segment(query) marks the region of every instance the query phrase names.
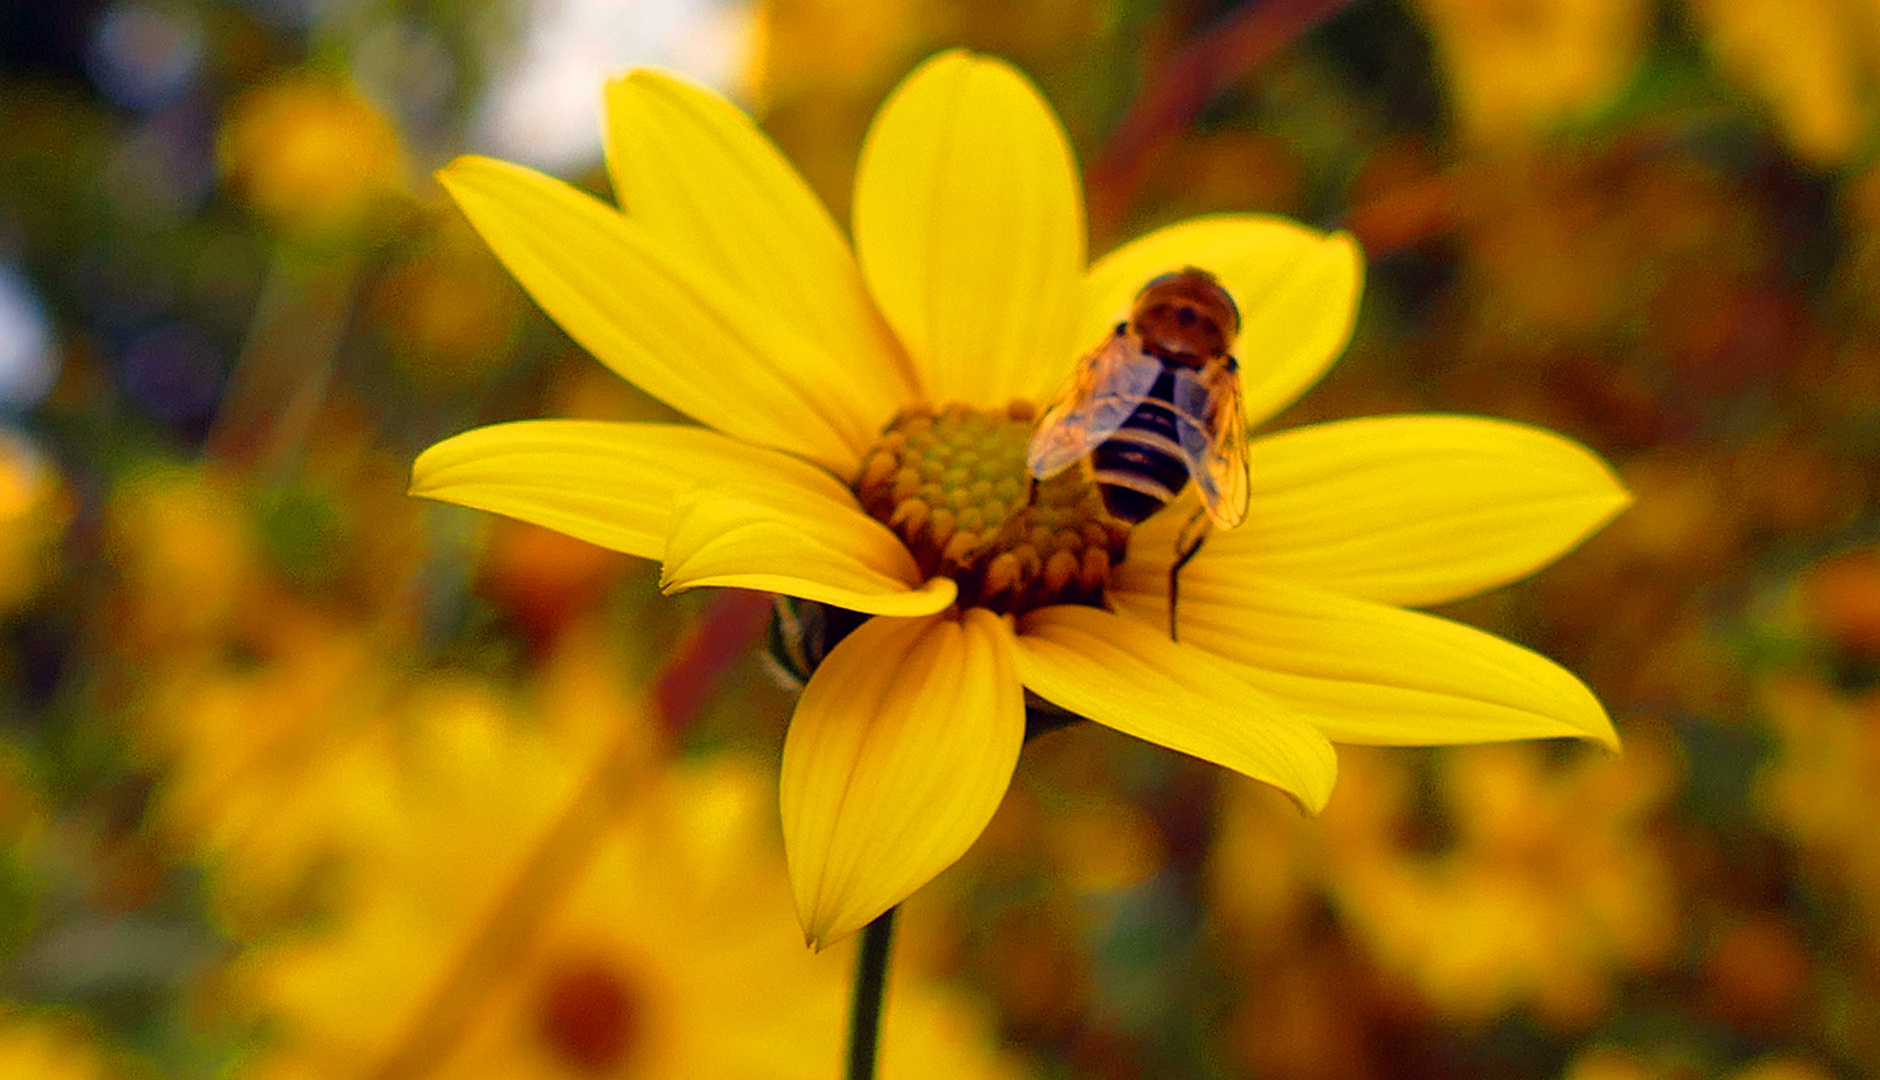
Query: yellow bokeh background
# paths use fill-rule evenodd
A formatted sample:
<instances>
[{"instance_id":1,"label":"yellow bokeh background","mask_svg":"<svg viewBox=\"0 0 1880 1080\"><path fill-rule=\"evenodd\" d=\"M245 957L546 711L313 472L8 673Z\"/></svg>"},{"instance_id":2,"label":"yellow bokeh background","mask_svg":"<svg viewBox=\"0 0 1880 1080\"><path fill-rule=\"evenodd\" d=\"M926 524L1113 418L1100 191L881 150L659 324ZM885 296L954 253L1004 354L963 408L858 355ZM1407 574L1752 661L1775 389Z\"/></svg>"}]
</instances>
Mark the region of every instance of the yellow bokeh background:
<instances>
[{"instance_id":1,"label":"yellow bokeh background","mask_svg":"<svg viewBox=\"0 0 1880 1080\"><path fill-rule=\"evenodd\" d=\"M596 124L602 75L635 62L681 69L746 107L844 222L859 142L880 100L919 59L954 44L1009 57L1061 114L1091 189L1091 252L1194 213L1262 210L1351 231L1367 254L1367 293L1348 357L1272 427L1409 410L1495 415L1559 429L1609 459L1637 500L1627 515L1540 576L1442 610L1550 655L1586 679L1616 718L1624 753L1548 743L1435 750L1343 749L1334 800L1313 820L1277 792L1085 724L1032 740L998 816L967 856L907 904L887 1007L883 1077L1804 1080L1880 1075L1880 185L1880 9L1864 0L1053 0L326 4L288 0L104 0L0 14L0 883L0 1078L838 1077L854 950L807 951L795 922L776 820L776 760L793 697L776 678L767 599L743 594L660 596L655 566L532 527L406 497L411 457L444 435L507 418L677 419L586 357L514 285L430 177L459 152L520 155L606 197L598 146L558 134Z\"/></svg>"}]
</instances>

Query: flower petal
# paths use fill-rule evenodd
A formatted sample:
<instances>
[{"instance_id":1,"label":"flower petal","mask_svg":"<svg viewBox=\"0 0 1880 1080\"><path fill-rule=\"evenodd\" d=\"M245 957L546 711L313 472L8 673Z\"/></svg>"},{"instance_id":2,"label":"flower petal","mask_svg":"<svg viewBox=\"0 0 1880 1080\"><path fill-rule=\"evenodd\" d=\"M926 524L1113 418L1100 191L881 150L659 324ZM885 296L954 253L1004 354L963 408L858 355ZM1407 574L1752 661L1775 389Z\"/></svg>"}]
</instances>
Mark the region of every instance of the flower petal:
<instances>
[{"instance_id":1,"label":"flower petal","mask_svg":"<svg viewBox=\"0 0 1880 1080\"><path fill-rule=\"evenodd\" d=\"M1263 422L1316 383L1349 342L1362 285L1364 256L1348 233L1324 234L1280 217L1248 213L1197 217L1158 230L1118 248L1095 263L1089 272L1078 343L1093 348L1128 310L1137 291L1154 276L1190 265L1216 274L1236 301L1243 321L1237 347L1244 405L1250 423Z\"/></svg>"},{"instance_id":2,"label":"flower petal","mask_svg":"<svg viewBox=\"0 0 1880 1080\"><path fill-rule=\"evenodd\" d=\"M1065 605L1034 610L1020 622L1019 673L1026 687L1054 704L1125 733L1226 767L1288 791L1313 813L1321 809L1330 794L1336 775L1335 753L1326 738L1282 704L1250 688L1214 658L1138 621L1091 608Z\"/></svg>"},{"instance_id":3,"label":"flower petal","mask_svg":"<svg viewBox=\"0 0 1880 1080\"><path fill-rule=\"evenodd\" d=\"M875 615L922 616L938 612L953 604L958 590L952 579L940 576L924 580L910 553L894 532L861 511L846 488L799 484L714 482L681 493L672 515L661 584L668 593L707 585L775 592Z\"/></svg>"},{"instance_id":4,"label":"flower petal","mask_svg":"<svg viewBox=\"0 0 1880 1080\"><path fill-rule=\"evenodd\" d=\"M970 609L962 618L872 619L834 648L803 691L787 734L782 758L781 801L785 846L800 919L810 945L819 949L851 934L954 863L981 833L1007 790L1023 739L1024 711L1008 625L985 609Z\"/></svg>"},{"instance_id":5,"label":"flower petal","mask_svg":"<svg viewBox=\"0 0 1880 1080\"><path fill-rule=\"evenodd\" d=\"M414 462L411 494L476 508L527 521L618 551L658 559L665 549L673 498L682 489L712 479L821 491L835 497L846 490L823 470L788 455L746 444L707 429L682 425L561 420L531 420L482 427L448 438L424 451Z\"/></svg>"},{"instance_id":6,"label":"flower petal","mask_svg":"<svg viewBox=\"0 0 1880 1080\"><path fill-rule=\"evenodd\" d=\"M1438 617L1247 575L1196 559L1181 573L1178 615L1181 642L1230 661L1236 674L1309 720L1335 741L1366 744L1433 745L1566 736L1591 738L1616 749L1618 738L1600 702L1580 680L1552 661L1496 636ZM1148 592L1123 586L1110 593L1119 610L1154 628L1166 625L1166 586Z\"/></svg>"},{"instance_id":7,"label":"flower petal","mask_svg":"<svg viewBox=\"0 0 1880 1080\"><path fill-rule=\"evenodd\" d=\"M844 475L851 473L894 409L854 371L869 366L853 357L835 357L711 270L686 249L670 247L607 205L564 183L514 164L466 156L439 173L440 180L497 256L551 318L603 363L661 400L725 434L806 456Z\"/></svg>"},{"instance_id":8,"label":"flower petal","mask_svg":"<svg viewBox=\"0 0 1880 1080\"><path fill-rule=\"evenodd\" d=\"M805 181L744 113L715 93L667 73L640 68L607 83L606 152L616 195L625 214L674 250L683 250L762 307L768 315L815 341L826 355L841 359L856 388L872 395L883 417L917 397L911 371L898 343L873 305L846 238Z\"/></svg>"},{"instance_id":9,"label":"flower petal","mask_svg":"<svg viewBox=\"0 0 1880 1080\"><path fill-rule=\"evenodd\" d=\"M1237 530L1213 532L1195 562L1231 565L1234 573L1264 576L1385 603L1414 606L1446 602L1521 578L1561 556L1626 507L1631 499L1610 469L1583 446L1543 429L1480 417L1404 416L1342 421L1295 429L1259 440L1250 447L1252 495L1248 521ZM1130 558L1119 571L1139 589L1162 587L1184 517L1172 509L1145 522L1132 539Z\"/></svg>"},{"instance_id":10,"label":"flower petal","mask_svg":"<svg viewBox=\"0 0 1880 1080\"><path fill-rule=\"evenodd\" d=\"M863 273L878 303L902 341L931 400L1001 407L1014 398L1041 400L1072 361L1086 243L1081 186L1067 138L1047 104L1024 76L1000 62L951 50L919 66L884 102L863 144L854 197L853 230Z\"/></svg>"}]
</instances>

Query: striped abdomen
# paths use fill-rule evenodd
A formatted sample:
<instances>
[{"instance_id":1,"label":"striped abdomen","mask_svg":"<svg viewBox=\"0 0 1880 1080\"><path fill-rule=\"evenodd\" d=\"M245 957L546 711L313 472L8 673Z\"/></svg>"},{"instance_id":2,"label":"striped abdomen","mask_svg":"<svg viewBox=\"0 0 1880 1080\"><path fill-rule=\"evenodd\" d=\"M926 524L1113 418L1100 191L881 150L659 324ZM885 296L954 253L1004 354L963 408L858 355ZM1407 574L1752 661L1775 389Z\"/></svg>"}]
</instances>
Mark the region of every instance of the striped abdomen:
<instances>
[{"instance_id":1,"label":"striped abdomen","mask_svg":"<svg viewBox=\"0 0 1880 1080\"><path fill-rule=\"evenodd\" d=\"M1174 499L1190 480L1190 469L1180 444L1175 399L1176 365L1164 363L1163 369L1136 409L1092 454L1093 474L1109 514L1122 521L1137 524Z\"/></svg>"}]
</instances>

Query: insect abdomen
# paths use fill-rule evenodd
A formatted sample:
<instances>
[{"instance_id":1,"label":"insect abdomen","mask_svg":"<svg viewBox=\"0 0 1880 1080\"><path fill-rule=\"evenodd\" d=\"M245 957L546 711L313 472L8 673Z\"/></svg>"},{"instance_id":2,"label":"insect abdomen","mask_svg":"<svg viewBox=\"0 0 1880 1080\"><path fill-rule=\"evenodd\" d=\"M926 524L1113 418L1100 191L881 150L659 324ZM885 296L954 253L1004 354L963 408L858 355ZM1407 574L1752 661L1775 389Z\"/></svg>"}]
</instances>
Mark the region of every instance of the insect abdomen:
<instances>
[{"instance_id":1,"label":"insect abdomen","mask_svg":"<svg viewBox=\"0 0 1880 1080\"><path fill-rule=\"evenodd\" d=\"M1092 455L1093 477L1099 487L1107 511L1116 519L1133 524L1140 522L1175 498L1190 479L1189 468L1181 453L1174 405L1174 371L1166 365L1141 403L1110 437L1096 447Z\"/></svg>"}]
</instances>

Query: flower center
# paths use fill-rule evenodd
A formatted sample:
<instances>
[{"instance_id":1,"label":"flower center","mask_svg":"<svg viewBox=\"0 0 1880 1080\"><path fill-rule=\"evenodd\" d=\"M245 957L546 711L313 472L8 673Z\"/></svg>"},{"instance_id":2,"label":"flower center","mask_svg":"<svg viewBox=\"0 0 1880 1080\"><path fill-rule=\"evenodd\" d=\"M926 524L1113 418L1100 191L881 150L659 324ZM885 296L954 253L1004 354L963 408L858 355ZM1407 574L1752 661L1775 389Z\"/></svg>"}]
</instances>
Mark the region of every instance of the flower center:
<instances>
[{"instance_id":1,"label":"flower center","mask_svg":"<svg viewBox=\"0 0 1880 1080\"><path fill-rule=\"evenodd\" d=\"M641 1001L611 965L593 958L569 958L553 969L543 985L536 1018L538 1033L558 1060L575 1071L593 1076L608 1073L629 1057L641 1033Z\"/></svg>"},{"instance_id":2,"label":"flower center","mask_svg":"<svg viewBox=\"0 0 1880 1080\"><path fill-rule=\"evenodd\" d=\"M955 403L937 410L924 405L911 407L895 417L866 457L852 488L866 511L898 533L925 575L947 575L959 584L961 604L1015 614L1051 604L1074 603L1100 607L1112 566L1123 558L1130 527L1108 516L1086 468L1067 469L1046 480L1033 482L1026 465L1026 449L1036 423L1032 404L1017 400L1002 411L986 411Z\"/></svg>"}]
</instances>

